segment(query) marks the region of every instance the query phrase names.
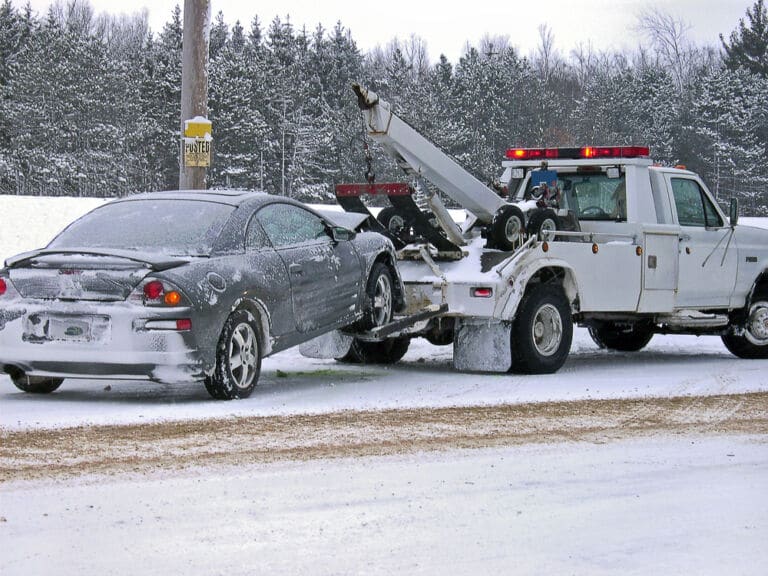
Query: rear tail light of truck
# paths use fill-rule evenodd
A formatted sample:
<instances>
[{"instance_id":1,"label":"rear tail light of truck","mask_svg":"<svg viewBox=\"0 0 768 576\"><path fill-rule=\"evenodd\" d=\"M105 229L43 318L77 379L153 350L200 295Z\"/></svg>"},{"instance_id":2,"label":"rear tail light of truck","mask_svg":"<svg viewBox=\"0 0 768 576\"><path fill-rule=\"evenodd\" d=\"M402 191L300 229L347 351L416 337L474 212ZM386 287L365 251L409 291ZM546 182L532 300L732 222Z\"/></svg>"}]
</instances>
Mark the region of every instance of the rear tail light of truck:
<instances>
[{"instance_id":1,"label":"rear tail light of truck","mask_svg":"<svg viewBox=\"0 0 768 576\"><path fill-rule=\"evenodd\" d=\"M471 296L477 298L491 298L493 294L493 289L489 287L473 287L470 291Z\"/></svg>"},{"instance_id":2,"label":"rear tail light of truck","mask_svg":"<svg viewBox=\"0 0 768 576\"><path fill-rule=\"evenodd\" d=\"M0 277L0 296L2 296L6 294L8 288L6 280L4 278Z\"/></svg>"}]
</instances>

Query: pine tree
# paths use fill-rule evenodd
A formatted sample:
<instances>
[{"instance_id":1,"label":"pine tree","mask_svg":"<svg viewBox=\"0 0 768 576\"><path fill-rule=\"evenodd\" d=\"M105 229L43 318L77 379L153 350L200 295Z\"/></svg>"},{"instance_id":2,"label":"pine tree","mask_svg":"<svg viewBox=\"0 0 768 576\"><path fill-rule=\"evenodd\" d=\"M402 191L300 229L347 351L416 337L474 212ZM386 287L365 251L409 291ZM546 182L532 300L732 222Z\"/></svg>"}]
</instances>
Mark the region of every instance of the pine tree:
<instances>
[{"instance_id":1,"label":"pine tree","mask_svg":"<svg viewBox=\"0 0 768 576\"><path fill-rule=\"evenodd\" d=\"M756 74L768 78L768 14L763 0L757 0L751 9L747 9L747 15L748 23L740 19L738 28L731 33L727 43L721 33L720 38L725 54L724 60L727 66L732 70L741 66Z\"/></svg>"}]
</instances>

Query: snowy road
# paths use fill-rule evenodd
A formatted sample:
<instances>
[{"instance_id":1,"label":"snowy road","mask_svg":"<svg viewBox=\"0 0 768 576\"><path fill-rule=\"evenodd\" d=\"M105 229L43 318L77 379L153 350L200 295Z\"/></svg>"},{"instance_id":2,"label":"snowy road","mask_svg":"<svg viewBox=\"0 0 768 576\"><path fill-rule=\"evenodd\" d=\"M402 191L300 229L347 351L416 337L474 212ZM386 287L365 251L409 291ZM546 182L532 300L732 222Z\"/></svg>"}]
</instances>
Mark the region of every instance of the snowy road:
<instances>
[{"instance_id":1,"label":"snowy road","mask_svg":"<svg viewBox=\"0 0 768 576\"><path fill-rule=\"evenodd\" d=\"M584 330L576 330L570 358L558 374L542 376L459 374L451 368L451 350L416 341L401 363L390 367L352 366L303 358L294 349L265 360L260 385L250 399L236 402L212 402L201 384L175 386L130 382L68 380L50 396L25 395L0 375L0 575L38 574L440 574L681 574L765 576L768 566L768 361L737 360L713 337L656 336L645 350L629 355L598 350ZM0 206L17 226L0 226L0 257L42 244L69 219L99 200L0 198Z\"/></svg>"}]
</instances>

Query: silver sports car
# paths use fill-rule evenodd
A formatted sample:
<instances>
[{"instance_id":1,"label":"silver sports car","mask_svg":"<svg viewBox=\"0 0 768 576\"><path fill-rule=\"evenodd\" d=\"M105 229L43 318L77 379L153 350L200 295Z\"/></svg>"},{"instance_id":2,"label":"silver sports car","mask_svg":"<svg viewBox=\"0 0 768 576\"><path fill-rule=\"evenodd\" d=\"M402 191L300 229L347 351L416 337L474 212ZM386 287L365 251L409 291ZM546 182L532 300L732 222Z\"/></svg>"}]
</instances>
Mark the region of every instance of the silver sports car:
<instances>
[{"instance_id":1,"label":"silver sports car","mask_svg":"<svg viewBox=\"0 0 768 576\"><path fill-rule=\"evenodd\" d=\"M15 385L24 392L47 393L59 387L64 378L147 379L160 382L203 380L211 396L221 399L246 398L256 385L263 357L345 326L363 330L387 323L403 304L403 290L391 241L378 233L360 232L338 225L347 216L320 213L289 199L260 193L236 191L188 191L140 194L105 204L67 226L46 248L9 258L0 272L0 369L10 375ZM377 343L364 342L350 351L347 360L365 360L364 351ZM381 350L369 350L371 358L381 358Z\"/></svg>"}]
</instances>

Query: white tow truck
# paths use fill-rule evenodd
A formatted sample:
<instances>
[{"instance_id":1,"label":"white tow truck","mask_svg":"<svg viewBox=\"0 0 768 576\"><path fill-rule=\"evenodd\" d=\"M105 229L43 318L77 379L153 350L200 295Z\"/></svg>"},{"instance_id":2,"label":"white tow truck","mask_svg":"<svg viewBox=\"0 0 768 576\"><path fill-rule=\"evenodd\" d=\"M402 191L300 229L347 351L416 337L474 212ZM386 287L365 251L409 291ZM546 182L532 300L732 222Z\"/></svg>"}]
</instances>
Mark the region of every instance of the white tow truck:
<instances>
[{"instance_id":1,"label":"white tow truck","mask_svg":"<svg viewBox=\"0 0 768 576\"><path fill-rule=\"evenodd\" d=\"M405 287L405 309L391 322L356 335L334 335L336 348L320 345L302 352L319 357L321 348L345 360L391 362L403 356L410 338L421 336L438 345L453 345L454 367L463 371L542 373L558 371L569 354L574 323L588 327L594 340L603 348L638 352L657 333L719 335L732 353L743 358L768 358L768 231L738 224L738 204L732 200L728 219L702 180L693 171L653 165L646 147L593 147L508 150L500 183L508 189L508 199L482 183L399 118L375 93L354 85L369 137L382 146L424 191L423 178L468 211L461 228L452 221L436 193L427 198L431 214L425 214L414 203L410 185L369 183L337 186L338 202L348 211L369 213L359 196L384 193L392 203L372 226L390 234L399 250L398 270Z\"/></svg>"}]
</instances>

